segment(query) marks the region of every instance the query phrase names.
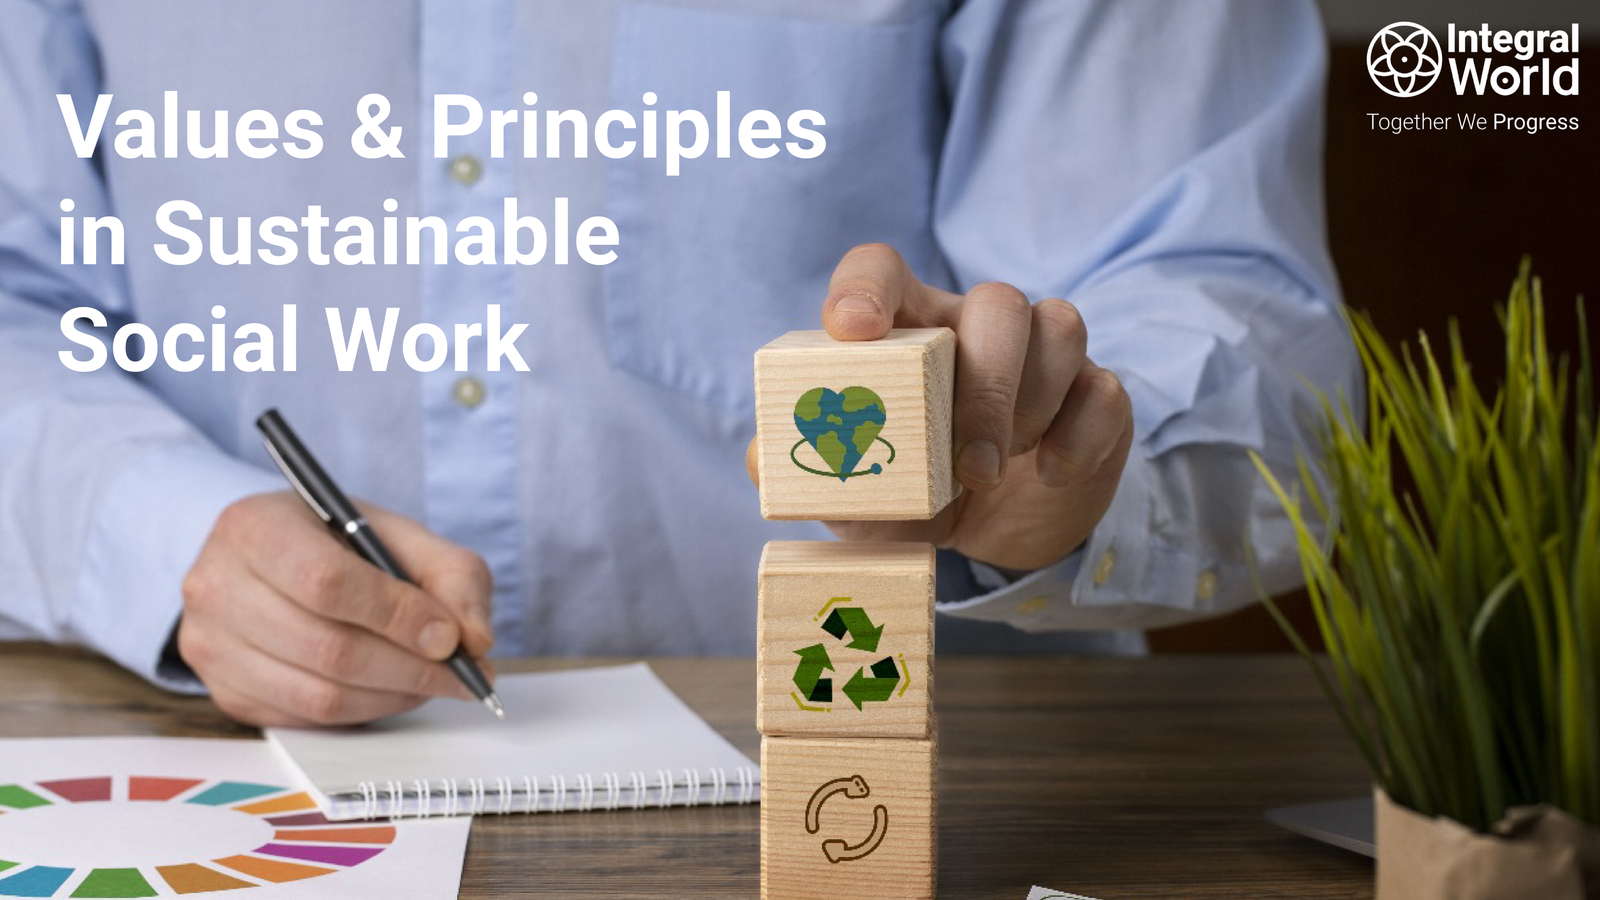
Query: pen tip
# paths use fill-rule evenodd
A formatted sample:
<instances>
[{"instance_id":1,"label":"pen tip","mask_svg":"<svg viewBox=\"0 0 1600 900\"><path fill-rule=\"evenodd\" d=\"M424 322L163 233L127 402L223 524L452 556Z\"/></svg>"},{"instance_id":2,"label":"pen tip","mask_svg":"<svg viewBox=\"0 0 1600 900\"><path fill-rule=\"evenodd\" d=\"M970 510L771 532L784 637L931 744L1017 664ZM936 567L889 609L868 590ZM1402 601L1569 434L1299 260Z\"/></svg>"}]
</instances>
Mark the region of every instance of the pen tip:
<instances>
[{"instance_id":1,"label":"pen tip","mask_svg":"<svg viewBox=\"0 0 1600 900\"><path fill-rule=\"evenodd\" d=\"M483 699L484 704L499 720L505 720L506 716L504 709L497 695L492 693Z\"/></svg>"}]
</instances>

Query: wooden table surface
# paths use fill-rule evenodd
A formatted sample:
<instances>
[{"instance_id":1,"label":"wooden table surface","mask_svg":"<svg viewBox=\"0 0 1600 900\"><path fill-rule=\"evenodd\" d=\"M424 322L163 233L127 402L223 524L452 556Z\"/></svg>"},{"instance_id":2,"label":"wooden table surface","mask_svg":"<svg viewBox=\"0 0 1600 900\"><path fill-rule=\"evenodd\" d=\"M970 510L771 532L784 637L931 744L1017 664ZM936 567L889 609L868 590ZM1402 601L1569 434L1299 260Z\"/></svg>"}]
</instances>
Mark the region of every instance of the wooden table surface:
<instances>
[{"instance_id":1,"label":"wooden table surface","mask_svg":"<svg viewBox=\"0 0 1600 900\"><path fill-rule=\"evenodd\" d=\"M1368 783L1357 757L1298 657L1267 655L1101 659L943 657L939 662L939 897L1022 900L1033 883L1108 900L1241 900L1245 898L1371 898L1371 861L1278 830L1260 817L1268 807L1362 794ZM472 826L461 897L755 897L758 889L758 809L754 806L482 818ZM0 644L0 736L141 735L254 737L256 732L229 723L205 699L173 697L90 655L30 644ZM740 748L756 758L753 661L663 659L651 662L666 683ZM502 672L585 664L577 661L499 662Z\"/></svg>"}]
</instances>

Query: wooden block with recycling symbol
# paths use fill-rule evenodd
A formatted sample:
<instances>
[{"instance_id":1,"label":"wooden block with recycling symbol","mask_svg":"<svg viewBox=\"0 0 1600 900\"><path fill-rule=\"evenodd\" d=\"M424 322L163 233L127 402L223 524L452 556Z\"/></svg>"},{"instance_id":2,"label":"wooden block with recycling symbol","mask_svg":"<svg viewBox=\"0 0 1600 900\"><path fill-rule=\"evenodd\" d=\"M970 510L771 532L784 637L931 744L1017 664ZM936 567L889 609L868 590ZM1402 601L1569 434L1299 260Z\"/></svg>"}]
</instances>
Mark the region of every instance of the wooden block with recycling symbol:
<instances>
[{"instance_id":1,"label":"wooden block with recycling symbol","mask_svg":"<svg viewBox=\"0 0 1600 900\"><path fill-rule=\"evenodd\" d=\"M940 512L960 491L952 470L951 432L956 338L948 328L896 329L878 341L839 342L820 331L793 331L762 347L755 355L758 469L762 515L769 519L861 520L926 520Z\"/></svg>"},{"instance_id":2,"label":"wooden block with recycling symbol","mask_svg":"<svg viewBox=\"0 0 1600 900\"><path fill-rule=\"evenodd\" d=\"M932 695L934 547L924 543L815 542L774 541L766 545L760 565L757 646L758 696L757 727L765 735L926 738L930 733Z\"/></svg>"}]
</instances>

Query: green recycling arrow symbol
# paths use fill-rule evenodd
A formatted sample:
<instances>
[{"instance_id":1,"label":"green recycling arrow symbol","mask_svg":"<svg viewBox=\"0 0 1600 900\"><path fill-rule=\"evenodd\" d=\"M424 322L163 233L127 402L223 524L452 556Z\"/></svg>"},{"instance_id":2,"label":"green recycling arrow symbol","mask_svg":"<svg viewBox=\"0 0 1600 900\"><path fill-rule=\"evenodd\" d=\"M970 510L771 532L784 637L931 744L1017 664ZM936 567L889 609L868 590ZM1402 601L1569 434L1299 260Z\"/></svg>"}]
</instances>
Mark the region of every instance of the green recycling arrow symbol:
<instances>
[{"instance_id":1,"label":"green recycling arrow symbol","mask_svg":"<svg viewBox=\"0 0 1600 900\"><path fill-rule=\"evenodd\" d=\"M790 694L801 711L828 712L834 697L834 678L824 674L836 670L825 643L817 643L794 651L799 658L792 680L799 693ZM820 627L824 632L841 641L849 636L844 648L873 653L878 649L885 627L874 623L863 608L842 606L835 608L834 604L851 602L851 597L833 597L812 620L823 619ZM909 675L902 657L898 666L893 656L886 656L871 665L869 677L867 667L858 667L842 688L842 692L860 712L868 702L885 702L892 698L898 686L902 695L909 684Z\"/></svg>"},{"instance_id":2,"label":"green recycling arrow symbol","mask_svg":"<svg viewBox=\"0 0 1600 900\"><path fill-rule=\"evenodd\" d=\"M823 671L831 671L834 667L823 644L819 643L794 652L802 658L793 677L793 681L802 696L813 702L832 702L832 679L822 677Z\"/></svg>"},{"instance_id":3,"label":"green recycling arrow symbol","mask_svg":"<svg viewBox=\"0 0 1600 900\"><path fill-rule=\"evenodd\" d=\"M871 666L872 677L863 677L863 669L859 668L846 683L842 691L860 711L864 702L879 701L887 701L900 680L900 674L893 658L886 657Z\"/></svg>"},{"instance_id":4,"label":"green recycling arrow symbol","mask_svg":"<svg viewBox=\"0 0 1600 900\"><path fill-rule=\"evenodd\" d=\"M845 646L870 652L876 651L885 626L874 626L864 609L853 607L842 607L834 609L822 625L823 630L836 638L842 638L848 632L853 640Z\"/></svg>"}]
</instances>

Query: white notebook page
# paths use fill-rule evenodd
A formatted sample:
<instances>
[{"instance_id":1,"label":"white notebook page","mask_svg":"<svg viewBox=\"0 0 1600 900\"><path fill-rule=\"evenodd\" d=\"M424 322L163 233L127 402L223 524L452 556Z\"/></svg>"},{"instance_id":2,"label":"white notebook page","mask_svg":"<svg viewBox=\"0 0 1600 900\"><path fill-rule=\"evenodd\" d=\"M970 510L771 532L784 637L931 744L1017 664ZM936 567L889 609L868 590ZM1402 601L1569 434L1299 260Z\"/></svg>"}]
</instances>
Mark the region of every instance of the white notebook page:
<instances>
[{"instance_id":1,"label":"white notebook page","mask_svg":"<svg viewBox=\"0 0 1600 900\"><path fill-rule=\"evenodd\" d=\"M701 719L643 664L500 676L496 685L508 717L500 722L480 704L438 698L409 713L358 728L313 730L268 729L268 736L301 771L328 818L572 810L609 807L751 801L757 799L758 767Z\"/></svg>"}]
</instances>

